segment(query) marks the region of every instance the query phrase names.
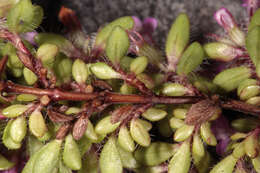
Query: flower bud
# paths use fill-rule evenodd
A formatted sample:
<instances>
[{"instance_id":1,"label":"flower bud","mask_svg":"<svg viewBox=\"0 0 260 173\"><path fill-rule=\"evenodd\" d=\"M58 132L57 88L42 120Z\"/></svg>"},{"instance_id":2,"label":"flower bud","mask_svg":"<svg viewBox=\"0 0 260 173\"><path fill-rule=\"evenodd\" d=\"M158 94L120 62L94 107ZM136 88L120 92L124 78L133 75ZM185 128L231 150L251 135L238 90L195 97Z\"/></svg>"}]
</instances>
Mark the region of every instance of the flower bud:
<instances>
[{"instance_id":1,"label":"flower bud","mask_svg":"<svg viewBox=\"0 0 260 173\"><path fill-rule=\"evenodd\" d=\"M222 160L216 165L214 167L210 172L211 173L232 173L236 164L236 162L239 160L232 155L230 155L228 156Z\"/></svg>"},{"instance_id":2,"label":"flower bud","mask_svg":"<svg viewBox=\"0 0 260 173\"><path fill-rule=\"evenodd\" d=\"M251 135L250 135L246 138L244 142L245 152L250 158L256 158L259 154L259 148L260 150L258 140L258 135L253 134Z\"/></svg>"},{"instance_id":3,"label":"flower bud","mask_svg":"<svg viewBox=\"0 0 260 173\"><path fill-rule=\"evenodd\" d=\"M167 114L167 112L161 109L155 108L150 108L142 114L143 117L150 121L158 121L164 118Z\"/></svg>"},{"instance_id":4,"label":"flower bud","mask_svg":"<svg viewBox=\"0 0 260 173\"><path fill-rule=\"evenodd\" d=\"M25 79L25 81L26 81L28 85L32 85L36 83L35 82L39 79L37 77L32 71L25 67L23 70L23 75Z\"/></svg>"},{"instance_id":5,"label":"flower bud","mask_svg":"<svg viewBox=\"0 0 260 173\"><path fill-rule=\"evenodd\" d=\"M104 146L101 152L99 162L100 167L100 171L103 173L122 173L123 169L123 167L118 150L116 145L116 141L114 137L112 137L114 136L110 137Z\"/></svg>"},{"instance_id":6,"label":"flower bud","mask_svg":"<svg viewBox=\"0 0 260 173\"><path fill-rule=\"evenodd\" d=\"M24 138L26 134L27 130L27 124L26 120L24 116L19 116L21 117L17 117L12 123L12 124L10 128L10 135L13 141L17 143L23 142L22 141Z\"/></svg>"},{"instance_id":7,"label":"flower bud","mask_svg":"<svg viewBox=\"0 0 260 173\"><path fill-rule=\"evenodd\" d=\"M90 68L91 68L91 72L100 79L113 79L120 78L120 74L115 71L109 66L106 64L102 62L97 62L99 63L92 64Z\"/></svg>"},{"instance_id":8,"label":"flower bud","mask_svg":"<svg viewBox=\"0 0 260 173\"><path fill-rule=\"evenodd\" d=\"M130 126L130 133L132 137L134 140L135 141L140 145L144 147L146 147L150 145L151 139L149 134L147 130L143 124L139 121L135 119L133 119L132 121L131 119Z\"/></svg>"},{"instance_id":9,"label":"flower bud","mask_svg":"<svg viewBox=\"0 0 260 173\"><path fill-rule=\"evenodd\" d=\"M245 40L245 35L238 27L234 19L234 18L230 12L225 8L221 8L216 12L214 16L216 21L217 21L219 25L221 25L226 31L229 35L232 41L233 40L237 45L241 46L244 46Z\"/></svg>"},{"instance_id":10,"label":"flower bud","mask_svg":"<svg viewBox=\"0 0 260 173\"><path fill-rule=\"evenodd\" d=\"M37 137L39 138L43 137L47 130L48 130L41 112L37 110L36 110L30 115L29 120L29 128L32 134Z\"/></svg>"},{"instance_id":11,"label":"flower bud","mask_svg":"<svg viewBox=\"0 0 260 173\"><path fill-rule=\"evenodd\" d=\"M213 83L217 85L223 89L227 92L231 91L237 88L241 82L245 80L251 76L251 72L249 68L242 66L238 67L236 67L225 70L221 72L214 78Z\"/></svg>"},{"instance_id":12,"label":"flower bud","mask_svg":"<svg viewBox=\"0 0 260 173\"><path fill-rule=\"evenodd\" d=\"M194 128L194 126L190 126L185 124L186 125L184 125L177 129L174 135L174 140L178 142L181 142L185 140L191 136L193 132Z\"/></svg>"},{"instance_id":13,"label":"flower bud","mask_svg":"<svg viewBox=\"0 0 260 173\"><path fill-rule=\"evenodd\" d=\"M162 93L167 96L182 96L188 93L190 91L187 88L182 85L178 83L167 83L165 84L164 84L162 89Z\"/></svg>"},{"instance_id":14,"label":"flower bud","mask_svg":"<svg viewBox=\"0 0 260 173\"><path fill-rule=\"evenodd\" d=\"M14 104L10 106L9 106L2 110L2 113L5 117L12 118L22 115L29 107L26 105L18 104Z\"/></svg>"},{"instance_id":15,"label":"flower bud","mask_svg":"<svg viewBox=\"0 0 260 173\"><path fill-rule=\"evenodd\" d=\"M110 61L115 65L119 65L121 59L127 54L130 43L128 36L126 32L123 28L119 26L115 26L111 32L111 33L108 38L106 45L106 54Z\"/></svg>"},{"instance_id":16,"label":"flower bud","mask_svg":"<svg viewBox=\"0 0 260 173\"><path fill-rule=\"evenodd\" d=\"M134 153L134 155L137 161L143 165L148 166L155 166L160 164L169 159L177 150L176 145L168 143L162 142L154 142L148 147L142 147L137 149Z\"/></svg>"},{"instance_id":17,"label":"flower bud","mask_svg":"<svg viewBox=\"0 0 260 173\"><path fill-rule=\"evenodd\" d=\"M242 56L244 53L241 49L230 46L230 45L218 42L211 42L213 43L208 43L204 45L204 49L206 53L210 59L214 59L216 60L223 61L227 62L232 60L237 57Z\"/></svg>"},{"instance_id":18,"label":"flower bud","mask_svg":"<svg viewBox=\"0 0 260 173\"><path fill-rule=\"evenodd\" d=\"M210 127L210 123L206 122L207 123L203 123L200 128L200 133L203 140L203 141L209 145L214 146L218 143L217 142L216 138L212 132Z\"/></svg>"},{"instance_id":19,"label":"flower bud","mask_svg":"<svg viewBox=\"0 0 260 173\"><path fill-rule=\"evenodd\" d=\"M118 136L118 143L120 147L126 151L131 152L133 152L135 148L134 140L133 139L130 134L130 133L127 128L128 127L124 126L122 128L121 126Z\"/></svg>"},{"instance_id":20,"label":"flower bud","mask_svg":"<svg viewBox=\"0 0 260 173\"><path fill-rule=\"evenodd\" d=\"M148 64L148 60L147 57L143 56L139 57L138 57L133 60L130 65L130 71L134 72L136 74L141 74L146 68Z\"/></svg>"},{"instance_id":21,"label":"flower bud","mask_svg":"<svg viewBox=\"0 0 260 173\"><path fill-rule=\"evenodd\" d=\"M72 66L72 75L74 79L77 83L81 84L85 83L88 77L88 72L86 66L86 65L82 60L78 59L76 60L75 60Z\"/></svg>"},{"instance_id":22,"label":"flower bud","mask_svg":"<svg viewBox=\"0 0 260 173\"><path fill-rule=\"evenodd\" d=\"M66 136L65 141L63 155L63 161L65 165L73 170L80 170L82 165L81 161L81 157L79 149L77 144L73 138L71 134L70 134Z\"/></svg>"},{"instance_id":23,"label":"flower bud","mask_svg":"<svg viewBox=\"0 0 260 173\"><path fill-rule=\"evenodd\" d=\"M9 120L5 128L3 133L2 140L3 144L9 149L13 150L14 149L19 149L21 147L21 143L18 143L13 140L11 136L10 131L12 126L13 120Z\"/></svg>"},{"instance_id":24,"label":"flower bud","mask_svg":"<svg viewBox=\"0 0 260 173\"><path fill-rule=\"evenodd\" d=\"M170 126L173 130L181 128L184 124L185 126L185 122L183 120L173 117L170 119Z\"/></svg>"},{"instance_id":25,"label":"flower bud","mask_svg":"<svg viewBox=\"0 0 260 173\"><path fill-rule=\"evenodd\" d=\"M5 157L0 154L0 171L7 170L11 168L15 165L13 162L8 161ZM0 13L1 15L1 10Z\"/></svg>"},{"instance_id":26,"label":"flower bud","mask_svg":"<svg viewBox=\"0 0 260 173\"><path fill-rule=\"evenodd\" d=\"M182 143L180 147L174 155L170 161L169 165L168 166L168 172L171 173L177 173L175 172L182 173L188 173L191 163L190 143L187 141L186 141Z\"/></svg>"},{"instance_id":27,"label":"flower bud","mask_svg":"<svg viewBox=\"0 0 260 173\"><path fill-rule=\"evenodd\" d=\"M46 44L42 44L38 49L36 53L36 57L41 60L44 66L47 67L52 67L55 60L55 56L58 54L59 50L59 49L55 44L51 44L45 43Z\"/></svg>"},{"instance_id":28,"label":"flower bud","mask_svg":"<svg viewBox=\"0 0 260 173\"><path fill-rule=\"evenodd\" d=\"M110 115L103 118L96 124L95 128L95 132L98 134L107 134L112 132L118 128L120 124L120 122L118 122L114 124L111 123L111 116Z\"/></svg>"},{"instance_id":29,"label":"flower bud","mask_svg":"<svg viewBox=\"0 0 260 173\"><path fill-rule=\"evenodd\" d=\"M176 66L178 61L187 45L189 41L190 23L187 15L185 14L180 14L176 19L172 25L167 37L166 44L166 53L170 70L176 71L175 70L175 66Z\"/></svg>"}]
</instances>

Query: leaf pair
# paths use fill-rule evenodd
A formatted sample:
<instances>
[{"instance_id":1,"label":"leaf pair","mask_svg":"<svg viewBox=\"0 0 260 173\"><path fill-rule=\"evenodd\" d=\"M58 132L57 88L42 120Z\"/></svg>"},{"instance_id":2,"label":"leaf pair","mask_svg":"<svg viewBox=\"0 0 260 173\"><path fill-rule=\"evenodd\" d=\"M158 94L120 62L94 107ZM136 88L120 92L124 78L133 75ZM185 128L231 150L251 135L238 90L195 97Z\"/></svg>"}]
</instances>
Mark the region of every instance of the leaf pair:
<instances>
[{"instance_id":1,"label":"leaf pair","mask_svg":"<svg viewBox=\"0 0 260 173\"><path fill-rule=\"evenodd\" d=\"M166 52L168 63L168 70L172 71L176 71L176 65L177 67L177 72L180 76L180 74L186 75L193 71L196 67L202 63L204 57L204 53L203 49L199 43L197 42L192 43L186 50L187 45L188 46L190 30L190 25L188 17L186 14L180 14L172 25L167 38L166 45Z\"/></svg>"}]
</instances>

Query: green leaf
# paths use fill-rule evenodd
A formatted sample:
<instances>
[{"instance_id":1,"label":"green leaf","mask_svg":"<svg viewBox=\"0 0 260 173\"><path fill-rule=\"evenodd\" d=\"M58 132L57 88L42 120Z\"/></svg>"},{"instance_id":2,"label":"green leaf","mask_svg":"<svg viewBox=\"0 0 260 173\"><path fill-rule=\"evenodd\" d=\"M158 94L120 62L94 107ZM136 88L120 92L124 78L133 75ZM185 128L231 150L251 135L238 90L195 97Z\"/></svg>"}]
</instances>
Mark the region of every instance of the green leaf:
<instances>
[{"instance_id":1,"label":"green leaf","mask_svg":"<svg viewBox=\"0 0 260 173\"><path fill-rule=\"evenodd\" d=\"M14 120L9 120L4 130L3 136L2 137L2 141L5 146L9 149L17 149L21 147L21 143L18 143L14 141L13 140L11 137L10 133L10 129L12 125L13 121Z\"/></svg>"},{"instance_id":2,"label":"green leaf","mask_svg":"<svg viewBox=\"0 0 260 173\"><path fill-rule=\"evenodd\" d=\"M180 76L182 74L187 75L194 70L202 63L204 56L204 51L202 47L198 42L194 42L186 49L178 63L177 68L177 72Z\"/></svg>"},{"instance_id":3,"label":"green leaf","mask_svg":"<svg viewBox=\"0 0 260 173\"><path fill-rule=\"evenodd\" d=\"M248 27L248 31L250 32L255 26L260 26L260 9L258 9L251 18L250 23Z\"/></svg>"},{"instance_id":4,"label":"green leaf","mask_svg":"<svg viewBox=\"0 0 260 173\"><path fill-rule=\"evenodd\" d=\"M106 64L102 62L97 62L99 63L92 64L90 68L91 68L91 72L100 79L109 79L120 78L120 74L118 73L109 66Z\"/></svg>"},{"instance_id":5,"label":"green leaf","mask_svg":"<svg viewBox=\"0 0 260 173\"><path fill-rule=\"evenodd\" d=\"M109 37L108 37L106 49L106 54L111 62L116 65L118 65L119 64L121 59L127 54L128 49L130 45L129 39L127 34L125 30L119 26L116 26L112 31Z\"/></svg>"},{"instance_id":6,"label":"green leaf","mask_svg":"<svg viewBox=\"0 0 260 173\"><path fill-rule=\"evenodd\" d=\"M126 30L126 29L130 30L133 29L134 25L134 21L132 17L130 16L127 16L116 19L107 25L99 31L96 37L95 44L94 48L95 47L101 47L99 48L104 49L106 46L106 41L110 35L111 33L111 32L115 26L119 26Z\"/></svg>"},{"instance_id":7,"label":"green leaf","mask_svg":"<svg viewBox=\"0 0 260 173\"><path fill-rule=\"evenodd\" d=\"M260 58L260 26L256 26L249 32L246 38L246 47L251 59L256 67L256 72L259 77L260 75L260 62L259 64Z\"/></svg>"},{"instance_id":8,"label":"green leaf","mask_svg":"<svg viewBox=\"0 0 260 173\"><path fill-rule=\"evenodd\" d=\"M33 166L33 172L31 173L52 173L52 172L56 167L59 160L59 158L61 147L62 141L60 140L54 140L48 143L37 152L37 156L35 159Z\"/></svg>"},{"instance_id":9,"label":"green leaf","mask_svg":"<svg viewBox=\"0 0 260 173\"><path fill-rule=\"evenodd\" d=\"M9 12L7 18L7 24L9 29L15 32L20 32L18 33L24 32L28 32L33 30L37 28L40 24L42 20L43 16L43 11L41 7L39 6L33 6L31 2L31 0L22 0L14 6Z\"/></svg>"},{"instance_id":10,"label":"green leaf","mask_svg":"<svg viewBox=\"0 0 260 173\"><path fill-rule=\"evenodd\" d=\"M9 161L3 156L0 154L0 171L5 170L7 170L13 167L15 164Z\"/></svg>"},{"instance_id":11,"label":"green leaf","mask_svg":"<svg viewBox=\"0 0 260 173\"><path fill-rule=\"evenodd\" d=\"M139 74L141 74L146 68L148 64L148 60L147 57L143 56L139 57L138 57L133 60L130 65L130 71L131 71L138 75Z\"/></svg>"},{"instance_id":12,"label":"green leaf","mask_svg":"<svg viewBox=\"0 0 260 173\"><path fill-rule=\"evenodd\" d=\"M66 136L64 148L63 155L63 160L65 164L65 165L73 170L80 170L82 165L81 158L81 156L79 148L77 144L73 138L71 134L70 134Z\"/></svg>"},{"instance_id":13,"label":"green leaf","mask_svg":"<svg viewBox=\"0 0 260 173\"><path fill-rule=\"evenodd\" d=\"M254 64L254 65L258 65L257 64L260 58L260 26L256 26L258 27L254 27L248 34L246 38L246 47L249 53L250 57Z\"/></svg>"},{"instance_id":14,"label":"green leaf","mask_svg":"<svg viewBox=\"0 0 260 173\"><path fill-rule=\"evenodd\" d=\"M237 88L241 82L245 80L251 76L251 71L249 68L242 66L240 67L236 67L225 70L221 72L214 78L213 83L217 85L221 88L228 92L233 90Z\"/></svg>"},{"instance_id":15,"label":"green leaf","mask_svg":"<svg viewBox=\"0 0 260 173\"><path fill-rule=\"evenodd\" d=\"M5 117L12 118L16 117L24 113L28 108L28 106L26 105L18 104L14 104L10 106L9 106L2 110L2 113Z\"/></svg>"},{"instance_id":16,"label":"green leaf","mask_svg":"<svg viewBox=\"0 0 260 173\"><path fill-rule=\"evenodd\" d=\"M180 147L174 155L170 161L169 165L168 166L168 172L171 173L176 173L174 172L183 173L188 173L191 164L191 160L190 143L187 141L186 141L182 143Z\"/></svg>"},{"instance_id":17,"label":"green leaf","mask_svg":"<svg viewBox=\"0 0 260 173\"><path fill-rule=\"evenodd\" d=\"M239 160L231 155L230 155L228 156L222 160L216 165L214 167L210 172L211 173L232 173L236 164L236 162Z\"/></svg>"},{"instance_id":18,"label":"green leaf","mask_svg":"<svg viewBox=\"0 0 260 173\"><path fill-rule=\"evenodd\" d=\"M85 83L88 77L88 71L86 67L86 65L82 60L78 59L76 60L75 60L72 66L72 75L74 79L76 82L81 84Z\"/></svg>"},{"instance_id":19,"label":"green leaf","mask_svg":"<svg viewBox=\"0 0 260 173\"><path fill-rule=\"evenodd\" d=\"M23 70L23 75L25 80L28 85L33 85L38 79L36 75L29 69L25 67Z\"/></svg>"},{"instance_id":20,"label":"green leaf","mask_svg":"<svg viewBox=\"0 0 260 173\"><path fill-rule=\"evenodd\" d=\"M181 56L189 41L190 25L188 17L186 14L180 14L172 25L166 40L166 53L168 60L169 65L176 65L176 64L178 60ZM173 68L175 67L170 67Z\"/></svg>"},{"instance_id":21,"label":"green leaf","mask_svg":"<svg viewBox=\"0 0 260 173\"><path fill-rule=\"evenodd\" d=\"M123 167L118 150L116 145L116 141L114 137L113 136L109 138L109 139L104 146L101 152L100 157L99 163L100 167L102 173L122 173L123 169Z\"/></svg>"},{"instance_id":22,"label":"green leaf","mask_svg":"<svg viewBox=\"0 0 260 173\"><path fill-rule=\"evenodd\" d=\"M161 142L154 142L148 147L141 147L137 149L134 153L134 155L137 161L143 165L149 166L153 166L158 165L167 160L173 155L175 151L174 148L175 145L169 143Z\"/></svg>"}]
</instances>

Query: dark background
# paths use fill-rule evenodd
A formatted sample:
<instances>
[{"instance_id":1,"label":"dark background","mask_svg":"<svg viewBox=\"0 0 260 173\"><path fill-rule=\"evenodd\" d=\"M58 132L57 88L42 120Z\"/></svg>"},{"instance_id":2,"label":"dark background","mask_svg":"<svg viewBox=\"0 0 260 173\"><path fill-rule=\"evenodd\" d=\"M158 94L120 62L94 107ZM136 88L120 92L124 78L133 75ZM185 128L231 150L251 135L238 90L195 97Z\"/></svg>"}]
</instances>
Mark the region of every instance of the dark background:
<instances>
[{"instance_id":1,"label":"dark background","mask_svg":"<svg viewBox=\"0 0 260 173\"><path fill-rule=\"evenodd\" d=\"M201 37L205 34L211 32L219 32L220 28L213 19L214 12L218 9L222 7L228 8L238 21L242 21L243 17L246 13L242 6L242 0L33 0L33 2L43 6L45 13L45 18L42 26L45 31L58 32L62 32L62 25L58 24L57 15L59 10L62 5L74 10L79 18L87 33L95 32L102 24L109 22L119 17L127 15L133 15L138 16L142 19L149 16L154 17L158 20L158 27L155 33L155 38L160 44L164 43L165 38L172 22L180 12L187 12L191 20L193 34L195 33L196 37Z\"/></svg>"}]
</instances>

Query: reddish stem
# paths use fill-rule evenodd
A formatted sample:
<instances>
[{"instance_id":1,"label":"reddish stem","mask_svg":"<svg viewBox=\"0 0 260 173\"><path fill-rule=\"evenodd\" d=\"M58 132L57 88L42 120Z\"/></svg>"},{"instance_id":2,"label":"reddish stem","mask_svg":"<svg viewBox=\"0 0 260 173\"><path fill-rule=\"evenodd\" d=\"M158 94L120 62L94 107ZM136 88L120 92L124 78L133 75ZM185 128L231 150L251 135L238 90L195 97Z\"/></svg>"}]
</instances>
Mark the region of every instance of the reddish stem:
<instances>
[{"instance_id":1,"label":"reddish stem","mask_svg":"<svg viewBox=\"0 0 260 173\"><path fill-rule=\"evenodd\" d=\"M2 38L8 40L17 50L17 55L20 60L24 65L26 67L36 74L41 82L46 87L48 86L48 82L46 77L47 73L47 71L43 66L40 60L34 57L24 44L21 39L19 35L11 32L6 29L0 29L0 38Z\"/></svg>"}]
</instances>

